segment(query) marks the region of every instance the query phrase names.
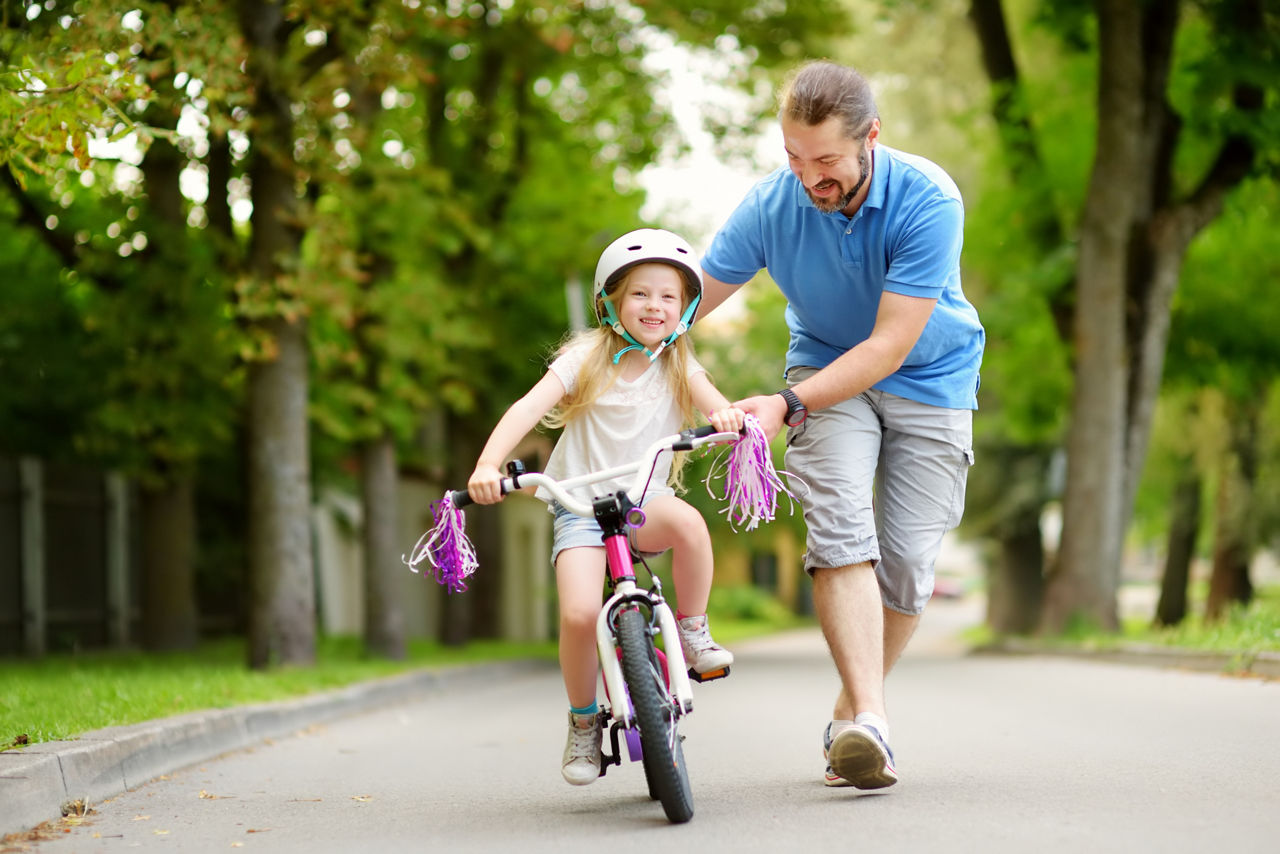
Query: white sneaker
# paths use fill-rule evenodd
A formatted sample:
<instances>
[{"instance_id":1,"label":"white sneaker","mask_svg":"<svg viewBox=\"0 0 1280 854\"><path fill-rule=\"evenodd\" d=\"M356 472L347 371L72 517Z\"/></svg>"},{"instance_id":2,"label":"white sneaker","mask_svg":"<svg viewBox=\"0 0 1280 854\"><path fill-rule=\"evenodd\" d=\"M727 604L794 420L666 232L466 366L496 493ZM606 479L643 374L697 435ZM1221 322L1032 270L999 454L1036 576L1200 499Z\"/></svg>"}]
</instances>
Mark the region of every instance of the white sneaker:
<instances>
[{"instance_id":1,"label":"white sneaker","mask_svg":"<svg viewBox=\"0 0 1280 854\"><path fill-rule=\"evenodd\" d=\"M569 712L569 731L562 764L562 774L566 781L573 785L589 785L600 776L602 735L598 714L579 715Z\"/></svg>"},{"instance_id":2,"label":"white sneaker","mask_svg":"<svg viewBox=\"0 0 1280 854\"><path fill-rule=\"evenodd\" d=\"M687 665L700 675L726 668L734 662L734 655L716 644L710 634L706 615L692 617L687 617L678 621L678 629L681 646Z\"/></svg>"},{"instance_id":3,"label":"white sneaker","mask_svg":"<svg viewBox=\"0 0 1280 854\"><path fill-rule=\"evenodd\" d=\"M898 781L892 752L879 730L872 726L846 721L831 721L824 734L824 755L828 762L824 780L827 786L853 786L860 789L877 789L892 786Z\"/></svg>"}]
</instances>

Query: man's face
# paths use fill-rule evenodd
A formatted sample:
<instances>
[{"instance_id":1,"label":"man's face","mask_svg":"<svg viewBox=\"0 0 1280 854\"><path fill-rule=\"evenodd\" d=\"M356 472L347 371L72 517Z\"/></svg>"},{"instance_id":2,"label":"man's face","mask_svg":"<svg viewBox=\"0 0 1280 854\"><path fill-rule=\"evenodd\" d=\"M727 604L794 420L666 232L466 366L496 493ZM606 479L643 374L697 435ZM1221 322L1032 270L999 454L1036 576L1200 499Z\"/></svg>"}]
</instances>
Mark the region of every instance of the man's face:
<instances>
[{"instance_id":1,"label":"man's face","mask_svg":"<svg viewBox=\"0 0 1280 854\"><path fill-rule=\"evenodd\" d=\"M833 118L813 127L794 120L782 120L781 127L791 170L801 182L814 205L825 213L837 211L853 212L865 197L866 182L871 168L870 153L878 136L879 122L875 119L865 137L850 140L844 133L840 121Z\"/></svg>"}]
</instances>

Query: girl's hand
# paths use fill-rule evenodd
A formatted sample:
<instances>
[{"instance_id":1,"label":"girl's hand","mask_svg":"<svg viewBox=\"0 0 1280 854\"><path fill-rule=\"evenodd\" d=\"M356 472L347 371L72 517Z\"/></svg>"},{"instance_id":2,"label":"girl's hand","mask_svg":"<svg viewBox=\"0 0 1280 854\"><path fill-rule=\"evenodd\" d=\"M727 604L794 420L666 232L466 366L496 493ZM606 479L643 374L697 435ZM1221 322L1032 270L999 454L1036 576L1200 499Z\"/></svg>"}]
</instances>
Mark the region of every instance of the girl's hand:
<instances>
[{"instance_id":1,"label":"girl's hand","mask_svg":"<svg viewBox=\"0 0 1280 854\"><path fill-rule=\"evenodd\" d=\"M741 432L745 422L745 411L735 406L731 406L709 413L708 419L711 424L719 432Z\"/></svg>"},{"instance_id":2,"label":"girl's hand","mask_svg":"<svg viewBox=\"0 0 1280 854\"><path fill-rule=\"evenodd\" d=\"M486 463L478 463L469 479L467 489L472 500L478 504L492 504L502 500L501 486L502 474L496 466Z\"/></svg>"},{"instance_id":3,"label":"girl's hand","mask_svg":"<svg viewBox=\"0 0 1280 854\"><path fill-rule=\"evenodd\" d=\"M756 416L767 439L771 440L781 432L783 425L783 418L787 411L786 403L780 395L771 394L754 396L743 400L735 401L734 406Z\"/></svg>"}]
</instances>

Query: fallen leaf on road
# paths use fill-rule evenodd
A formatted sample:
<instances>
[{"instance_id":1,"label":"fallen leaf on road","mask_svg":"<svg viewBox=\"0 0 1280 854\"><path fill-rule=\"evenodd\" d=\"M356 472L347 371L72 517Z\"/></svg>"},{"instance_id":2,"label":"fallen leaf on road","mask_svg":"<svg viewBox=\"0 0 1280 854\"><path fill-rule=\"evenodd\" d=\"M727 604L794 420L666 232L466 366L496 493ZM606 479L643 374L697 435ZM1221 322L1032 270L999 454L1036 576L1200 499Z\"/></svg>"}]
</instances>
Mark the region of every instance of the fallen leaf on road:
<instances>
[{"instance_id":1,"label":"fallen leaf on road","mask_svg":"<svg viewBox=\"0 0 1280 854\"><path fill-rule=\"evenodd\" d=\"M131 820L136 821L145 821L150 820L151 816L149 815L137 815Z\"/></svg>"},{"instance_id":2,"label":"fallen leaf on road","mask_svg":"<svg viewBox=\"0 0 1280 854\"><path fill-rule=\"evenodd\" d=\"M359 795L357 796L352 796L351 799L359 802L366 802L371 801L373 796L369 795Z\"/></svg>"}]
</instances>

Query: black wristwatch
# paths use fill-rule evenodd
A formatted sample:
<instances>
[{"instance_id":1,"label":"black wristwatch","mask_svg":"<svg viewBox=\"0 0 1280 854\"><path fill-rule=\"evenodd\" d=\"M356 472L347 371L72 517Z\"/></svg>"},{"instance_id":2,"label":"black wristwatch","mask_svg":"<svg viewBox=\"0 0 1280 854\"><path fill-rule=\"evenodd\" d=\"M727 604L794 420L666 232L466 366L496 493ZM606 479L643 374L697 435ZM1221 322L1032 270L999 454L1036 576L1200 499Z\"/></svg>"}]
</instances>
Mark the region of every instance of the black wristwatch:
<instances>
[{"instance_id":1,"label":"black wristwatch","mask_svg":"<svg viewBox=\"0 0 1280 854\"><path fill-rule=\"evenodd\" d=\"M799 426L808 417L808 410L791 388L784 388L776 393L782 396L787 405L787 412L783 419L785 424L790 427Z\"/></svg>"}]
</instances>

